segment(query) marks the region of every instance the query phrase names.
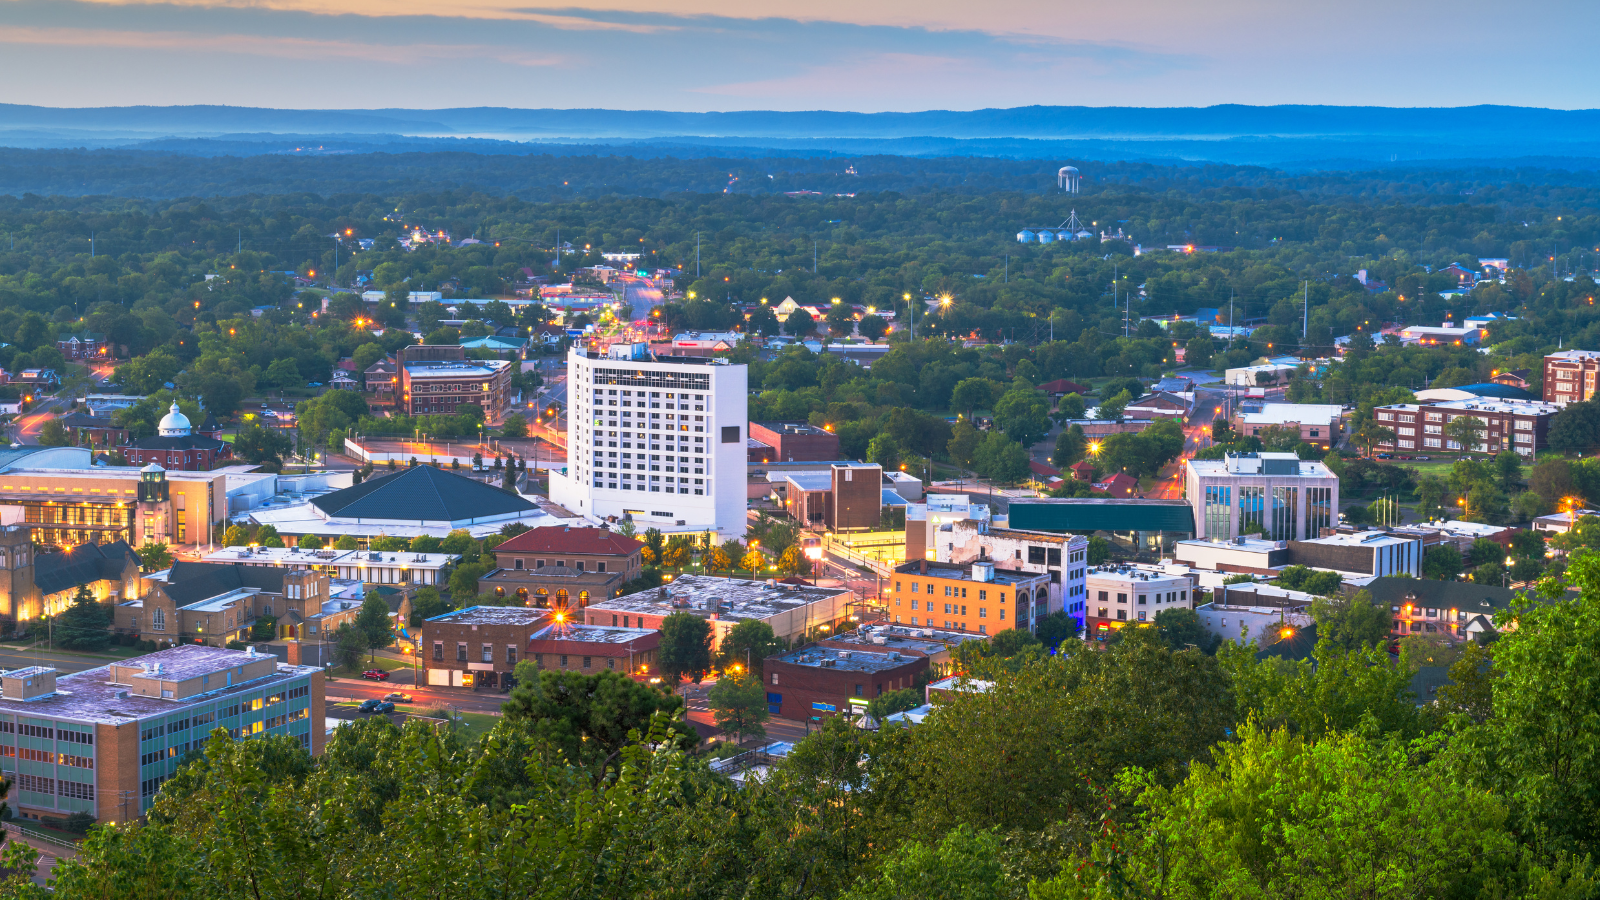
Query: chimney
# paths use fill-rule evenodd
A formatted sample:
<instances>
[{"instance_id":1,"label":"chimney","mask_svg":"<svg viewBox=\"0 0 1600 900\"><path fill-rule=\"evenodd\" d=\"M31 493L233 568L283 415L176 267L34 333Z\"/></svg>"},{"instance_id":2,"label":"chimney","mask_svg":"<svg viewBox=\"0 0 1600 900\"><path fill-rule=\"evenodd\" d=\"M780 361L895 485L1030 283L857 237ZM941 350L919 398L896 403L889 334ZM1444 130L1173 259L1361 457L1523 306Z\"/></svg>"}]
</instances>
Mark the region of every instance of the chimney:
<instances>
[{"instance_id":1,"label":"chimney","mask_svg":"<svg viewBox=\"0 0 1600 900\"><path fill-rule=\"evenodd\" d=\"M927 563L926 559L922 559L924 560L920 560L920 574L925 575L927 574Z\"/></svg>"}]
</instances>

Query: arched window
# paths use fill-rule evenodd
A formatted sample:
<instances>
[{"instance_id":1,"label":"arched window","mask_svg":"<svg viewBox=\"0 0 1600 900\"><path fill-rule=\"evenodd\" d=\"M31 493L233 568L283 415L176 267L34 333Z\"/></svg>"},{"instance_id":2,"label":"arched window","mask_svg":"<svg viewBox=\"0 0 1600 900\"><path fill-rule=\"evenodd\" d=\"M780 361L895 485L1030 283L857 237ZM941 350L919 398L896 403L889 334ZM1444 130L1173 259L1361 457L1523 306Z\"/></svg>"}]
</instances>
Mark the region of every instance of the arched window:
<instances>
[{"instance_id":1,"label":"arched window","mask_svg":"<svg viewBox=\"0 0 1600 900\"><path fill-rule=\"evenodd\" d=\"M566 589L557 589L554 600L557 608L566 608L570 599L570 595Z\"/></svg>"},{"instance_id":2,"label":"arched window","mask_svg":"<svg viewBox=\"0 0 1600 900\"><path fill-rule=\"evenodd\" d=\"M525 587L523 588L517 588L516 595L519 601L523 605L527 605L529 596L528 591Z\"/></svg>"},{"instance_id":3,"label":"arched window","mask_svg":"<svg viewBox=\"0 0 1600 900\"><path fill-rule=\"evenodd\" d=\"M495 597L505 597L505 592L504 587L498 585L495 589Z\"/></svg>"},{"instance_id":4,"label":"arched window","mask_svg":"<svg viewBox=\"0 0 1600 900\"><path fill-rule=\"evenodd\" d=\"M589 602L590 596L589 591L585 590L580 592L579 597L580 606L587 606Z\"/></svg>"}]
</instances>

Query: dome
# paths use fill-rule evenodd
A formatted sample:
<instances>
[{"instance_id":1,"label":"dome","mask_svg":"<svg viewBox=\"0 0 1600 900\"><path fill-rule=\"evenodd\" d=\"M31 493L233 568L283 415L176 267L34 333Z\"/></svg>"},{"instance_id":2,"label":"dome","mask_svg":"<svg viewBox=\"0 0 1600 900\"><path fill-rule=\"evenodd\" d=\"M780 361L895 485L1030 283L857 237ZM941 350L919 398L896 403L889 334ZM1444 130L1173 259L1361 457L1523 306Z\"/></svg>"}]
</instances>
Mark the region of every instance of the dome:
<instances>
[{"instance_id":1,"label":"dome","mask_svg":"<svg viewBox=\"0 0 1600 900\"><path fill-rule=\"evenodd\" d=\"M180 410L177 403L173 402L167 415L161 419L158 425L158 435L163 436L188 436L191 432L191 422Z\"/></svg>"},{"instance_id":2,"label":"dome","mask_svg":"<svg viewBox=\"0 0 1600 900\"><path fill-rule=\"evenodd\" d=\"M155 463L150 463L140 469L140 473L164 473L165 469L157 464Z\"/></svg>"}]
</instances>

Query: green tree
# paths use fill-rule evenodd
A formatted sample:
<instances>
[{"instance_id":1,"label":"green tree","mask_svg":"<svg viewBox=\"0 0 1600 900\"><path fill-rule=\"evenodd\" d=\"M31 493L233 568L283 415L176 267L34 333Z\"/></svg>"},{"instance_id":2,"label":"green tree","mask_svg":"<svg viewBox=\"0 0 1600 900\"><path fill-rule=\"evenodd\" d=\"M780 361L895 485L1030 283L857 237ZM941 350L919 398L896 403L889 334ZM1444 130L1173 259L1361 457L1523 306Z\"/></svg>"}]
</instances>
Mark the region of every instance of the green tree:
<instances>
[{"instance_id":1,"label":"green tree","mask_svg":"<svg viewBox=\"0 0 1600 900\"><path fill-rule=\"evenodd\" d=\"M935 713L911 732L905 771L909 779L936 778L941 790L909 798L921 832L936 834L964 823L978 829L1034 829L1041 823L1099 815L1106 776L1127 766L1149 767L1168 784L1179 781L1192 761L1203 758L1232 725L1234 702L1218 660L1195 651L1172 652L1147 629L1138 630L1103 652L1081 650L1034 659L1012 672L1000 671L990 689L980 692L957 691L935 702ZM1000 778L991 761L1004 757L1011 764Z\"/></svg>"},{"instance_id":2,"label":"green tree","mask_svg":"<svg viewBox=\"0 0 1600 900\"><path fill-rule=\"evenodd\" d=\"M453 601L463 605L477 597L479 580L488 573L490 566L477 562L458 565L451 573L448 583L450 594Z\"/></svg>"},{"instance_id":3,"label":"green tree","mask_svg":"<svg viewBox=\"0 0 1600 900\"><path fill-rule=\"evenodd\" d=\"M681 750L693 748L698 738L685 719L683 701L665 689L633 680L628 673L607 670L591 675L571 671L542 669L530 660L523 660L515 666L515 686L502 708L507 721L527 730L535 739L557 751L563 759L587 771L596 781L621 767L623 752L649 733L652 721L660 716L666 725L673 746Z\"/></svg>"},{"instance_id":4,"label":"green tree","mask_svg":"<svg viewBox=\"0 0 1600 900\"><path fill-rule=\"evenodd\" d=\"M1191 646L1209 655L1214 654L1221 641L1221 637L1206 630L1196 613L1190 609L1166 609L1155 614L1154 621L1155 627L1164 642L1175 651Z\"/></svg>"},{"instance_id":5,"label":"green tree","mask_svg":"<svg viewBox=\"0 0 1600 900\"><path fill-rule=\"evenodd\" d=\"M1347 651L1370 647L1384 643L1388 639L1391 618L1388 612L1372 602L1370 591L1361 590L1353 597L1348 599L1332 595L1319 596L1314 599L1311 608L1311 616L1318 626L1318 640L1326 640Z\"/></svg>"},{"instance_id":6,"label":"green tree","mask_svg":"<svg viewBox=\"0 0 1600 900\"><path fill-rule=\"evenodd\" d=\"M1000 432L992 431L986 435L974 455L974 465L979 474L986 478L1001 484L1016 484L1027 478L1029 473L1027 450Z\"/></svg>"},{"instance_id":7,"label":"green tree","mask_svg":"<svg viewBox=\"0 0 1600 900\"><path fill-rule=\"evenodd\" d=\"M142 568L149 572L164 570L172 565L173 558L166 544L157 542L148 542L140 547L136 552L140 559Z\"/></svg>"},{"instance_id":8,"label":"green tree","mask_svg":"<svg viewBox=\"0 0 1600 900\"><path fill-rule=\"evenodd\" d=\"M265 642L273 640L277 637L276 617L271 615L260 615L253 624L251 631L251 640L258 642Z\"/></svg>"},{"instance_id":9,"label":"green tree","mask_svg":"<svg viewBox=\"0 0 1600 900\"><path fill-rule=\"evenodd\" d=\"M1087 450L1088 441L1081 425L1075 423L1060 433L1050 462L1065 473L1066 468L1082 460Z\"/></svg>"},{"instance_id":10,"label":"green tree","mask_svg":"<svg viewBox=\"0 0 1600 900\"><path fill-rule=\"evenodd\" d=\"M412 627L420 627L424 621L449 611L451 607L442 597L440 593L435 587L425 586L417 589L412 599L412 610L410 623Z\"/></svg>"},{"instance_id":11,"label":"green tree","mask_svg":"<svg viewBox=\"0 0 1600 900\"><path fill-rule=\"evenodd\" d=\"M707 696L716 724L723 732L733 735L736 743L742 743L748 737L764 738L766 734L763 724L769 719L770 714L762 682L750 672L731 677L724 674L710 689Z\"/></svg>"},{"instance_id":12,"label":"green tree","mask_svg":"<svg viewBox=\"0 0 1600 900\"><path fill-rule=\"evenodd\" d=\"M888 691L869 700L866 709L867 714L881 723L885 717L900 712L911 710L923 705L923 693L915 688L907 688Z\"/></svg>"},{"instance_id":13,"label":"green tree","mask_svg":"<svg viewBox=\"0 0 1600 900\"><path fill-rule=\"evenodd\" d=\"M1064 419L1083 419L1086 411L1086 405L1083 396L1075 392L1066 394L1059 400L1057 405L1058 417Z\"/></svg>"},{"instance_id":14,"label":"green tree","mask_svg":"<svg viewBox=\"0 0 1600 900\"><path fill-rule=\"evenodd\" d=\"M297 540L297 547L304 550L319 550L323 548L323 539L315 535L306 535Z\"/></svg>"},{"instance_id":15,"label":"green tree","mask_svg":"<svg viewBox=\"0 0 1600 900\"><path fill-rule=\"evenodd\" d=\"M251 540L247 529L238 525L229 525L225 530L222 543L226 546L232 547L237 546L246 546Z\"/></svg>"},{"instance_id":16,"label":"green tree","mask_svg":"<svg viewBox=\"0 0 1600 900\"><path fill-rule=\"evenodd\" d=\"M389 646L394 642L395 636L389 615L388 603L374 590L367 594L357 614L354 625L365 636L368 649L371 653L371 660L375 662L375 650Z\"/></svg>"},{"instance_id":17,"label":"green tree","mask_svg":"<svg viewBox=\"0 0 1600 900\"><path fill-rule=\"evenodd\" d=\"M752 549L744 554L739 563L739 567L754 574L766 565L766 557L761 554L758 550ZM647 546L644 550L649 551Z\"/></svg>"},{"instance_id":18,"label":"green tree","mask_svg":"<svg viewBox=\"0 0 1600 900\"><path fill-rule=\"evenodd\" d=\"M440 550L447 554L458 556L466 556L474 547L475 541L465 529L456 529L448 533L441 543Z\"/></svg>"},{"instance_id":19,"label":"green tree","mask_svg":"<svg viewBox=\"0 0 1600 900\"><path fill-rule=\"evenodd\" d=\"M888 330L888 322L882 317L874 314L870 314L863 317L857 325L857 332L862 336L873 342L881 340Z\"/></svg>"},{"instance_id":20,"label":"green tree","mask_svg":"<svg viewBox=\"0 0 1600 900\"><path fill-rule=\"evenodd\" d=\"M811 560L804 553L798 545L791 545L784 550L778 559L777 568L784 574L794 576L804 576L810 574L812 566Z\"/></svg>"},{"instance_id":21,"label":"green tree","mask_svg":"<svg viewBox=\"0 0 1600 900\"><path fill-rule=\"evenodd\" d=\"M292 441L288 434L279 429L253 424L248 424L240 428L233 443L233 452L235 456L253 464L281 465L282 459L292 451Z\"/></svg>"},{"instance_id":22,"label":"green tree","mask_svg":"<svg viewBox=\"0 0 1600 900\"><path fill-rule=\"evenodd\" d=\"M347 671L355 671L360 667L362 657L369 652L369 637L361 628L345 622L339 626L334 635L334 656Z\"/></svg>"},{"instance_id":23,"label":"green tree","mask_svg":"<svg viewBox=\"0 0 1600 900\"><path fill-rule=\"evenodd\" d=\"M993 833L976 831L963 824L950 831L934 847L913 840L897 847L884 858L880 869L870 877L862 877L855 886L843 894L841 900L1008 900L1015 895L1008 886L1000 860L1000 838Z\"/></svg>"},{"instance_id":24,"label":"green tree","mask_svg":"<svg viewBox=\"0 0 1600 900\"><path fill-rule=\"evenodd\" d=\"M58 418L51 418L42 426L38 440L41 445L49 447L60 447L69 446L73 443L72 438Z\"/></svg>"},{"instance_id":25,"label":"green tree","mask_svg":"<svg viewBox=\"0 0 1600 900\"><path fill-rule=\"evenodd\" d=\"M1593 787L1600 782L1600 731L1592 724L1600 720L1600 554L1587 551L1574 554L1564 577L1542 584L1537 598L1521 596L1495 617L1500 636L1493 646L1493 665L1498 674L1492 686L1492 713L1481 732L1473 735L1472 752L1461 764L1469 783L1491 787L1512 800L1525 829L1545 836L1552 844L1582 855L1600 851L1600 796ZM1578 591L1574 600L1559 602L1568 588Z\"/></svg>"},{"instance_id":26,"label":"green tree","mask_svg":"<svg viewBox=\"0 0 1600 900\"><path fill-rule=\"evenodd\" d=\"M1484 420L1472 415L1455 415L1444 426L1443 431L1447 440L1456 442L1459 448L1458 456L1463 457L1469 452L1476 452L1483 442L1486 431L1486 424Z\"/></svg>"},{"instance_id":27,"label":"green tree","mask_svg":"<svg viewBox=\"0 0 1600 900\"><path fill-rule=\"evenodd\" d=\"M762 665L765 658L783 651L785 645L775 635L770 625L763 621L755 619L747 619L735 625L724 637L720 645L719 666L725 671L735 666L746 667L760 680L764 674Z\"/></svg>"},{"instance_id":28,"label":"green tree","mask_svg":"<svg viewBox=\"0 0 1600 900\"><path fill-rule=\"evenodd\" d=\"M962 419L952 428L952 436L946 448L950 460L960 466L970 468L974 463L975 454L983 439L982 434L967 419Z\"/></svg>"},{"instance_id":29,"label":"green tree","mask_svg":"<svg viewBox=\"0 0 1600 900\"><path fill-rule=\"evenodd\" d=\"M411 539L408 546L409 550L416 553L439 553L442 545L441 539L430 535L419 535Z\"/></svg>"},{"instance_id":30,"label":"green tree","mask_svg":"<svg viewBox=\"0 0 1600 900\"><path fill-rule=\"evenodd\" d=\"M1231 677L1241 719L1253 716L1262 728L1272 729L1283 727L1315 737L1333 732L1352 731L1358 727L1378 733L1414 737L1420 732L1421 720L1410 689L1411 670L1393 661L1384 649L1370 646L1346 651L1329 640L1319 640L1311 659L1288 662L1272 658L1256 659L1255 648L1224 641L1217 654Z\"/></svg>"},{"instance_id":31,"label":"green tree","mask_svg":"<svg viewBox=\"0 0 1600 900\"><path fill-rule=\"evenodd\" d=\"M96 652L103 650L111 640L112 612L109 606L96 601L87 585L80 585L77 589L73 604L57 616L52 630L54 639L63 649Z\"/></svg>"},{"instance_id":32,"label":"green tree","mask_svg":"<svg viewBox=\"0 0 1600 900\"><path fill-rule=\"evenodd\" d=\"M901 449L895 438L891 434L883 433L872 438L867 449L867 461L878 464L886 470L894 470L899 467L901 456Z\"/></svg>"},{"instance_id":33,"label":"green tree","mask_svg":"<svg viewBox=\"0 0 1600 900\"><path fill-rule=\"evenodd\" d=\"M1050 429L1049 404L1043 395L1031 389L1013 389L995 403L994 412L995 426L1012 440L1025 447L1030 447L1042 440Z\"/></svg>"},{"instance_id":34,"label":"green tree","mask_svg":"<svg viewBox=\"0 0 1600 900\"><path fill-rule=\"evenodd\" d=\"M1428 550L1424 555L1421 566L1423 575L1428 578L1442 581L1455 580L1461 571L1463 562L1461 554L1454 547L1447 545L1438 545Z\"/></svg>"},{"instance_id":35,"label":"green tree","mask_svg":"<svg viewBox=\"0 0 1600 900\"><path fill-rule=\"evenodd\" d=\"M734 563L720 547L715 547L703 555L702 564L704 569L709 572L728 571L731 579L731 573Z\"/></svg>"},{"instance_id":36,"label":"green tree","mask_svg":"<svg viewBox=\"0 0 1600 900\"><path fill-rule=\"evenodd\" d=\"M686 678L698 685L712 669L712 636L709 622L687 613L674 613L662 619L657 657L664 682L673 688Z\"/></svg>"},{"instance_id":37,"label":"green tree","mask_svg":"<svg viewBox=\"0 0 1600 900\"><path fill-rule=\"evenodd\" d=\"M354 536L346 534L340 537L333 545L334 549L345 551L358 549L358 543Z\"/></svg>"},{"instance_id":38,"label":"green tree","mask_svg":"<svg viewBox=\"0 0 1600 900\"><path fill-rule=\"evenodd\" d=\"M1077 637L1080 630L1079 619L1059 610L1035 619L1034 634L1047 650L1054 650L1064 642Z\"/></svg>"},{"instance_id":39,"label":"green tree","mask_svg":"<svg viewBox=\"0 0 1600 900\"><path fill-rule=\"evenodd\" d=\"M1167 787L1150 773L1128 771L1118 783L1146 812L1138 833L1118 842L1116 873L1128 896L1327 897L1361 896L1375 898L1440 897L1477 893L1472 888L1499 877L1515 860L1516 848L1505 828L1508 812L1502 799L1451 780L1437 761L1419 763L1403 743L1378 743L1359 735L1337 734L1314 742L1291 732L1244 724L1236 740L1216 747L1214 764L1196 764L1193 774L1177 787ZM1034 900L1089 896L1073 887L1106 875L1112 848L1102 842L1091 856L1099 865L1068 872L1029 893Z\"/></svg>"},{"instance_id":40,"label":"green tree","mask_svg":"<svg viewBox=\"0 0 1600 900\"><path fill-rule=\"evenodd\" d=\"M951 394L950 407L955 410L964 411L966 420L971 420L979 409L988 409L995 401L995 384L985 378L967 378L957 383Z\"/></svg>"},{"instance_id":41,"label":"green tree","mask_svg":"<svg viewBox=\"0 0 1600 900\"><path fill-rule=\"evenodd\" d=\"M501 428L503 437L510 439L518 439L525 438L528 433L528 426L526 418L521 413L512 413L505 418Z\"/></svg>"}]
</instances>

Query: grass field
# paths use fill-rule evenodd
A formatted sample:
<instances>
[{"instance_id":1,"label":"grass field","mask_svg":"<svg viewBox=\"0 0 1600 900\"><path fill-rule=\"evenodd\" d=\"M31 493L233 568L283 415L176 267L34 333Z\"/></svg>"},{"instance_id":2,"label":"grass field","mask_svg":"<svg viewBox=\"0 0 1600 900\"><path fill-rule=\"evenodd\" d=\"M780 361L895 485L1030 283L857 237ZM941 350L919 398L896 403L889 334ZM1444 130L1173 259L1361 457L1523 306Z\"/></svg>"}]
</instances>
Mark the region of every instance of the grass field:
<instances>
[{"instance_id":1,"label":"grass field","mask_svg":"<svg viewBox=\"0 0 1600 900\"><path fill-rule=\"evenodd\" d=\"M454 716L462 723L463 735L467 740L476 740L495 726L502 716L485 713L455 712ZM418 716L431 716L438 707L418 705L397 705L396 711Z\"/></svg>"}]
</instances>

